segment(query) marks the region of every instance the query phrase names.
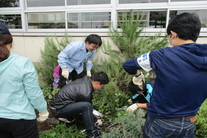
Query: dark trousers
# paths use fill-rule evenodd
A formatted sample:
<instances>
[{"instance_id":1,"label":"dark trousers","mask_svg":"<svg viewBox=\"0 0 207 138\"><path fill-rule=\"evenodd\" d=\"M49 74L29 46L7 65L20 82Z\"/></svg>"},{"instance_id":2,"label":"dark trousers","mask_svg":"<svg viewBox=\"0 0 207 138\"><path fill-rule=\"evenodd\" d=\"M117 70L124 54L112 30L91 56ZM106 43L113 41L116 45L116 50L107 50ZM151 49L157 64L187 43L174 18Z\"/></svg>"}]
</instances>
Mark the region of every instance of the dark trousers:
<instances>
[{"instance_id":1,"label":"dark trousers","mask_svg":"<svg viewBox=\"0 0 207 138\"><path fill-rule=\"evenodd\" d=\"M36 119L34 120L27 120L21 119L17 120L9 119L0 118L0 138L39 138L38 129Z\"/></svg>"},{"instance_id":2,"label":"dark trousers","mask_svg":"<svg viewBox=\"0 0 207 138\"><path fill-rule=\"evenodd\" d=\"M68 79L65 78L61 75L59 84L59 88L62 88L65 84L66 86L66 81L72 80L73 81L80 78L83 78L84 72L82 72L79 74L78 75L75 69L69 74ZM62 73L62 69L60 69L60 74Z\"/></svg>"},{"instance_id":3,"label":"dark trousers","mask_svg":"<svg viewBox=\"0 0 207 138\"><path fill-rule=\"evenodd\" d=\"M82 114L82 118L88 135L91 136L93 136L96 131L95 123L96 119L93 114L92 112L93 110L91 103L87 102L83 102L85 101L81 102L77 102L71 103L67 105L61 109L57 110L53 109L51 110L54 116L56 116L58 118L65 118L69 120L73 120L73 118L74 116L79 114L80 113Z\"/></svg>"}]
</instances>

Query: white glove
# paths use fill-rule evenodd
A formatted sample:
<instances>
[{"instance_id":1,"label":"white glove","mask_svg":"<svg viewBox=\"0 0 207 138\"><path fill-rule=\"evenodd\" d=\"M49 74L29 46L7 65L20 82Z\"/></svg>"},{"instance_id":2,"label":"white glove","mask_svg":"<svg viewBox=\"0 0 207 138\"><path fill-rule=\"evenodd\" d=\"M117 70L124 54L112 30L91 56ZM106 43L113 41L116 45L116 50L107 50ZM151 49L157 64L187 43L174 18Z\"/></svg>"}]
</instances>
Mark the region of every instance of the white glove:
<instances>
[{"instance_id":1,"label":"white glove","mask_svg":"<svg viewBox=\"0 0 207 138\"><path fill-rule=\"evenodd\" d=\"M37 121L42 122L44 121L48 118L49 114L49 113L46 109L46 111L39 113L39 118L38 116Z\"/></svg>"},{"instance_id":2,"label":"white glove","mask_svg":"<svg viewBox=\"0 0 207 138\"><path fill-rule=\"evenodd\" d=\"M62 70L62 74L61 74L64 78L68 79L69 75L69 73L67 68L63 68Z\"/></svg>"},{"instance_id":3,"label":"white glove","mask_svg":"<svg viewBox=\"0 0 207 138\"><path fill-rule=\"evenodd\" d=\"M134 112L135 111L139 108L136 103L134 104L132 104L132 105L128 107L126 111L130 112Z\"/></svg>"},{"instance_id":4,"label":"white glove","mask_svg":"<svg viewBox=\"0 0 207 138\"><path fill-rule=\"evenodd\" d=\"M132 103L133 101L132 102L131 98L127 100L128 103Z\"/></svg>"},{"instance_id":5,"label":"white glove","mask_svg":"<svg viewBox=\"0 0 207 138\"><path fill-rule=\"evenodd\" d=\"M145 82L144 76L142 72L140 72L141 74L137 77L134 76L132 79L132 80L134 84L139 86L139 88L143 90L143 82Z\"/></svg>"},{"instance_id":6,"label":"white glove","mask_svg":"<svg viewBox=\"0 0 207 138\"><path fill-rule=\"evenodd\" d=\"M155 79L156 77L155 71L153 69L148 72L147 73L145 76L147 78L151 79Z\"/></svg>"},{"instance_id":7,"label":"white glove","mask_svg":"<svg viewBox=\"0 0 207 138\"><path fill-rule=\"evenodd\" d=\"M98 110L93 109L93 115L97 118L103 118L104 115L97 111Z\"/></svg>"},{"instance_id":8,"label":"white glove","mask_svg":"<svg viewBox=\"0 0 207 138\"><path fill-rule=\"evenodd\" d=\"M87 70L87 76L91 77L91 71L89 70Z\"/></svg>"},{"instance_id":9,"label":"white glove","mask_svg":"<svg viewBox=\"0 0 207 138\"><path fill-rule=\"evenodd\" d=\"M95 124L98 126L102 126L103 125L103 121L100 119L98 119Z\"/></svg>"}]
</instances>

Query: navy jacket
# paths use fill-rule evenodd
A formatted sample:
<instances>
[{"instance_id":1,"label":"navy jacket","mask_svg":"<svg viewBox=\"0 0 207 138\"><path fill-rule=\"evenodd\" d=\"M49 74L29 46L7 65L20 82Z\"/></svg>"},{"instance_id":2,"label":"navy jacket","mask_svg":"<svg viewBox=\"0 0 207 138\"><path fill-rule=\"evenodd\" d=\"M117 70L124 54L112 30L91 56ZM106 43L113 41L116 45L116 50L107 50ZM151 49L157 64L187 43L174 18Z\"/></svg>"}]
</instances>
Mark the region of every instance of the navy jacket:
<instances>
[{"instance_id":1,"label":"navy jacket","mask_svg":"<svg viewBox=\"0 0 207 138\"><path fill-rule=\"evenodd\" d=\"M138 69L143 69L147 71L154 69L157 77L156 77L153 89L153 94L148 108L148 112L149 116L156 118L170 118L184 116L192 115L196 115L199 108L204 100L206 99L207 95L206 84L207 86L207 44L189 43L172 47L168 47L158 50L147 53L139 57L131 59L127 61L123 64L124 69L130 74L135 74Z\"/></svg>"}]
</instances>

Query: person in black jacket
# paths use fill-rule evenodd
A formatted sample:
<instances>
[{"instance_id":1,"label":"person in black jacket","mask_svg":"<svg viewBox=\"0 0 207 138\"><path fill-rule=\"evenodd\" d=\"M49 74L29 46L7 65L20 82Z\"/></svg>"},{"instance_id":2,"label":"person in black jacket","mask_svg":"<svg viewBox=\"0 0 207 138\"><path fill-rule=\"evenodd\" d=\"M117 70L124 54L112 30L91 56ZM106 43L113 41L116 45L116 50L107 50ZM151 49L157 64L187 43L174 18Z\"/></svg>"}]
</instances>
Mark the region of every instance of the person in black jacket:
<instances>
[{"instance_id":1,"label":"person in black jacket","mask_svg":"<svg viewBox=\"0 0 207 138\"><path fill-rule=\"evenodd\" d=\"M82 114L83 121L86 128L87 134L89 138L98 138L99 136L95 126L95 119L93 114L92 99L92 93L95 91L100 89L110 82L109 81L107 74L103 72L97 72L92 75L92 77L87 76L83 78L81 78L71 82L63 87L63 88L59 90L59 92L54 95L51 101L51 110L54 116L56 116L60 121L64 121L65 122L70 123L74 121L74 116L80 113Z\"/></svg>"}]
</instances>

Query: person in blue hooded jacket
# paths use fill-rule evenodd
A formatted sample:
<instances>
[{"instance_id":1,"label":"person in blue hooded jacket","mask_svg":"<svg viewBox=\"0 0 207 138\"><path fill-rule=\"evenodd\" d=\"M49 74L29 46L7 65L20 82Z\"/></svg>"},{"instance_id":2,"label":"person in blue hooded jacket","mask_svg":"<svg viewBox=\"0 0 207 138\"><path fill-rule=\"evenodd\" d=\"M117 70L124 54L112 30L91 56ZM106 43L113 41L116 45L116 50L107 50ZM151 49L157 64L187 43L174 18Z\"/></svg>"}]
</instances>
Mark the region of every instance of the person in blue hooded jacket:
<instances>
[{"instance_id":1,"label":"person in blue hooded jacket","mask_svg":"<svg viewBox=\"0 0 207 138\"><path fill-rule=\"evenodd\" d=\"M207 44L201 44L195 43L199 35L201 27L201 23L197 15L185 12L181 14L174 16L169 22L167 29L167 33L169 42L172 47L168 47L146 53L138 57L133 58L128 60L123 64L123 68L130 74L136 76L139 74L136 70L143 69L148 72L149 71L154 70L157 76L154 83L153 92L150 102L148 105L147 111L148 115L143 129L143 138L162 138L166 137L171 138L194 138L195 123L196 119L196 115L201 105L207 96L206 86L207 82L206 75L207 77Z\"/></svg>"},{"instance_id":2,"label":"person in blue hooded jacket","mask_svg":"<svg viewBox=\"0 0 207 138\"><path fill-rule=\"evenodd\" d=\"M39 86L37 73L31 61L27 58L10 52L12 45L13 39L11 34L6 25L0 22L0 98L1 96L0 105L0 138L39 138L37 123L37 120L41 122L45 121L48 117L49 114L47 110L47 104L45 100L42 92ZM36 121L36 117L35 108L39 112L39 116Z\"/></svg>"}]
</instances>

